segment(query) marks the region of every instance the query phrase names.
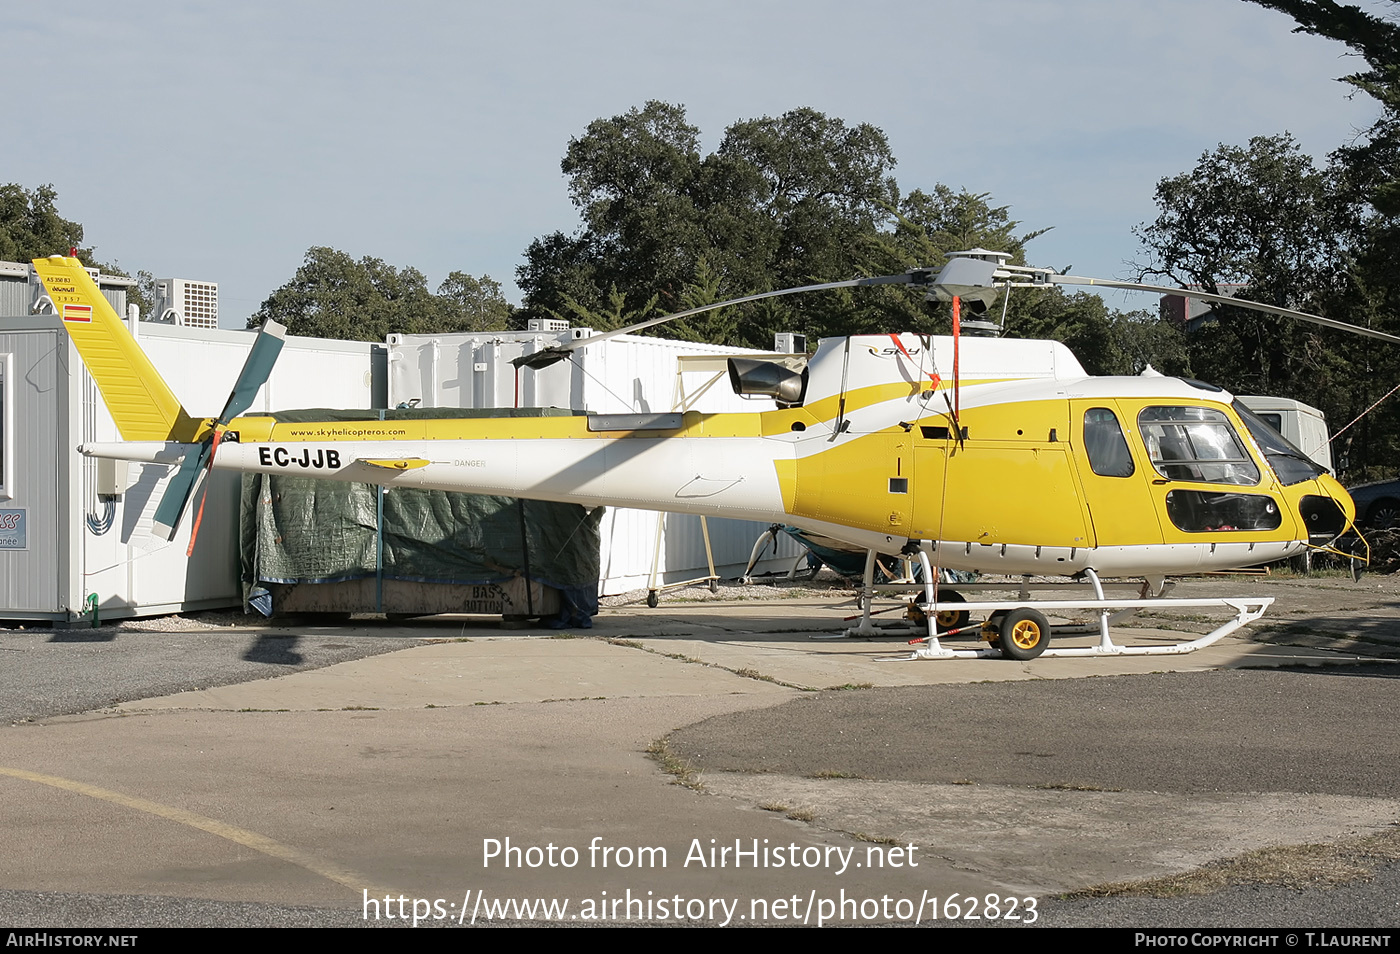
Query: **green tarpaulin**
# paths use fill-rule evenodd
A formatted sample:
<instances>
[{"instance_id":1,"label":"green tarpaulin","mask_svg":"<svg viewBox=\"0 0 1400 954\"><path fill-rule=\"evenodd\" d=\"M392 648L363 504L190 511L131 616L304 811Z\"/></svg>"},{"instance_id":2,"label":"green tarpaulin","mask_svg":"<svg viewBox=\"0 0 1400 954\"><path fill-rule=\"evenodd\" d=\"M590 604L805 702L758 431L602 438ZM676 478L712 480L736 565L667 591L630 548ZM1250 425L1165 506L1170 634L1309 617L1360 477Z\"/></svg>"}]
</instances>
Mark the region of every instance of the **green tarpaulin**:
<instances>
[{"instance_id":1,"label":"green tarpaulin","mask_svg":"<svg viewBox=\"0 0 1400 954\"><path fill-rule=\"evenodd\" d=\"M589 511L578 505L398 487L381 496L375 485L253 473L244 475L241 511L241 567L246 590L262 583L332 582L380 576L403 581L464 584L498 582L521 575L566 591L595 590L600 570L600 508ZM463 410L445 409L407 409L380 411L343 411L312 409L268 414L279 422L346 421L572 415L580 412L552 409Z\"/></svg>"}]
</instances>

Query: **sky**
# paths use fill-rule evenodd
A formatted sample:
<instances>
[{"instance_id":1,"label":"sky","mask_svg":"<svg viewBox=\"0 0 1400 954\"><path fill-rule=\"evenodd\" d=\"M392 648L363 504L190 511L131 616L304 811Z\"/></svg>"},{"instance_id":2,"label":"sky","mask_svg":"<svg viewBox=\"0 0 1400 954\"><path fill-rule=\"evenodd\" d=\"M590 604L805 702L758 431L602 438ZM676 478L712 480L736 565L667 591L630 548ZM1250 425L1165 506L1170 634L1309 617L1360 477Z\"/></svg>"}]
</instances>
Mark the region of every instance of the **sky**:
<instances>
[{"instance_id":1,"label":"sky","mask_svg":"<svg viewBox=\"0 0 1400 954\"><path fill-rule=\"evenodd\" d=\"M1153 191L1159 179L1189 171L1208 150L1288 131L1318 160L1368 126L1376 109L1335 79L1361 67L1339 42L1292 33L1292 18L1240 0L926 0L679 2L629 0L473 2L318 0L183 2L66 0L62 5L11 5L3 26L14 116L0 144L0 182L55 185L61 214L81 223L100 260L169 277L219 282L222 326L239 328L273 290L291 279L311 246L327 246L421 270L434 288L453 270L490 275L516 303L515 269L533 238L579 226L559 164L568 143L597 118L619 115L652 99L682 104L711 152L732 123L805 107L883 129L899 162L894 172L904 193L937 184L988 194L1028 231L1053 227L1028 247L1029 262L1101 278L1131 278L1128 262L1140 256L1132 228L1155 217ZM1121 294L1109 302L1123 308L1150 307L1147 299Z\"/></svg>"}]
</instances>

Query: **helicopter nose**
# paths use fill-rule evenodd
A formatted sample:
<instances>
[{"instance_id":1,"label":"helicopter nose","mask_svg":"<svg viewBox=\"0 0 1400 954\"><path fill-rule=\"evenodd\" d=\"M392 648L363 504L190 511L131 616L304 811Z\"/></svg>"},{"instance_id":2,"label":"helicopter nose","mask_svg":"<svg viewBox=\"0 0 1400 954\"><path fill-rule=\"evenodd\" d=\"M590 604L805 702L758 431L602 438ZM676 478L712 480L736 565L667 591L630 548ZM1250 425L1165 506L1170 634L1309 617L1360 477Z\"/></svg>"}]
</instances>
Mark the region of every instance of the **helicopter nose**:
<instances>
[{"instance_id":1,"label":"helicopter nose","mask_svg":"<svg viewBox=\"0 0 1400 954\"><path fill-rule=\"evenodd\" d=\"M1330 544L1353 522L1355 515L1355 506L1349 494L1332 476L1324 474L1317 478L1316 484L1325 494L1306 494L1299 499L1298 509L1311 544L1320 546Z\"/></svg>"}]
</instances>

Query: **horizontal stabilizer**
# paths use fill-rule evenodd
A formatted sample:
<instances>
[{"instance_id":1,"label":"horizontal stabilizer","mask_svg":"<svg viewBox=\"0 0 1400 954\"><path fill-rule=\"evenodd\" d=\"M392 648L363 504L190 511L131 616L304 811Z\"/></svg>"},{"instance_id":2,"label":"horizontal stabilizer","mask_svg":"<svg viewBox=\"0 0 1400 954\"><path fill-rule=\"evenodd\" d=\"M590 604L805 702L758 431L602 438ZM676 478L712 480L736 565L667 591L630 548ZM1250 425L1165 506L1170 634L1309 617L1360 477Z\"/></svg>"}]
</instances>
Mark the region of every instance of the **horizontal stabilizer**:
<instances>
[{"instance_id":1,"label":"horizontal stabilizer","mask_svg":"<svg viewBox=\"0 0 1400 954\"><path fill-rule=\"evenodd\" d=\"M78 449L84 456L100 458L152 463L179 465L189 456L199 454L202 444L153 441L143 442L99 442L80 445Z\"/></svg>"}]
</instances>

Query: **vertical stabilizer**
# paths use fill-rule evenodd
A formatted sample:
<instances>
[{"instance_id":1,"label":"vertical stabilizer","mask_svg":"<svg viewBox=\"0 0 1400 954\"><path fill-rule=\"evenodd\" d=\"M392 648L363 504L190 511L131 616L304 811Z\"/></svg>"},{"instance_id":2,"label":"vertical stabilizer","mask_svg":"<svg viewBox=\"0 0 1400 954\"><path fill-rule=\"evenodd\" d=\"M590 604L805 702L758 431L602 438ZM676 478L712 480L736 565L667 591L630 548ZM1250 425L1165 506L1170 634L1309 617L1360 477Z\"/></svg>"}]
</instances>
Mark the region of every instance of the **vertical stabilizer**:
<instances>
[{"instance_id":1,"label":"vertical stabilizer","mask_svg":"<svg viewBox=\"0 0 1400 954\"><path fill-rule=\"evenodd\" d=\"M97 384L124 441L193 441L199 424L190 418L77 258L54 256L32 262L78 351Z\"/></svg>"}]
</instances>

